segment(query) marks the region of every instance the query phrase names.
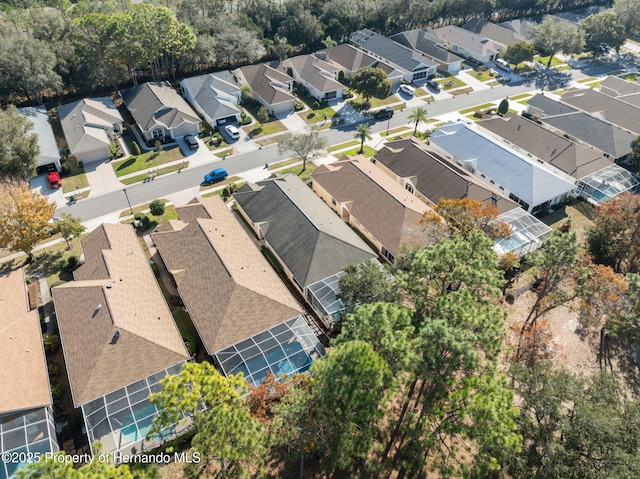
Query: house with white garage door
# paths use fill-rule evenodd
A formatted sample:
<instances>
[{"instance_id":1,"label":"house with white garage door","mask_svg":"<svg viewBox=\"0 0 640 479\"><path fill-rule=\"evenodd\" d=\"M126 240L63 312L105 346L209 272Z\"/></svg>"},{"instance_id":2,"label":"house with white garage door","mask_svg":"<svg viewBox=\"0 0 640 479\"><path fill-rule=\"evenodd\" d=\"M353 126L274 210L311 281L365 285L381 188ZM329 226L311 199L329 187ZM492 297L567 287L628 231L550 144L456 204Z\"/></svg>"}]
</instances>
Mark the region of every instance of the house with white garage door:
<instances>
[{"instance_id":1,"label":"house with white garage door","mask_svg":"<svg viewBox=\"0 0 640 479\"><path fill-rule=\"evenodd\" d=\"M146 141L152 143L156 140L166 141L167 138L175 139L188 135L195 135L199 133L201 121L197 114L168 82L149 82L122 91L122 97L125 105L128 109Z\"/></svg>"},{"instance_id":2,"label":"house with white garage door","mask_svg":"<svg viewBox=\"0 0 640 479\"><path fill-rule=\"evenodd\" d=\"M38 143L40 150L37 161L37 167L42 167L54 164L58 172L61 171L60 154L48 115L47 109L43 106L19 108L18 112L29 120L33 125L28 133L35 133L38 139Z\"/></svg>"},{"instance_id":3,"label":"house with white garage door","mask_svg":"<svg viewBox=\"0 0 640 479\"><path fill-rule=\"evenodd\" d=\"M292 92L293 88L294 79L285 72L282 66L279 62L272 62L245 66L237 69L232 72L235 80L240 85L249 85L252 89L252 97L267 109L268 112L274 115L286 114L292 112L295 104L296 98Z\"/></svg>"},{"instance_id":4,"label":"house with white garage door","mask_svg":"<svg viewBox=\"0 0 640 479\"><path fill-rule=\"evenodd\" d=\"M109 159L111 152L111 143L116 133L122 133L123 119L110 97L84 99L58 107L58 114L68 146L70 154L83 163L90 163Z\"/></svg>"},{"instance_id":5,"label":"house with white garage door","mask_svg":"<svg viewBox=\"0 0 640 479\"><path fill-rule=\"evenodd\" d=\"M181 90L184 96L211 126L233 122L240 122L241 112L237 105L241 102L241 90L235 82L229 70L184 79L180 83Z\"/></svg>"}]
</instances>

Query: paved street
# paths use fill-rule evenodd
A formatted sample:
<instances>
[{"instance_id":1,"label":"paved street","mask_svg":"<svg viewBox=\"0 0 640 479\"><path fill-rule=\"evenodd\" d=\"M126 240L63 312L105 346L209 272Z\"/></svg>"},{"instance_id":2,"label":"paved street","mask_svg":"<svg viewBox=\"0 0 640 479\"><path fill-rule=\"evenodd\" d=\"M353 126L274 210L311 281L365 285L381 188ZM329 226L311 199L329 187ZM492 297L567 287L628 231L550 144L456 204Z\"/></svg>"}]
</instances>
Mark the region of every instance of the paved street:
<instances>
[{"instance_id":1,"label":"paved street","mask_svg":"<svg viewBox=\"0 0 640 479\"><path fill-rule=\"evenodd\" d=\"M265 163L273 163L284 159L278 152L277 145L270 145L259 150L242 152L231 156L223 160L216 157L206 164L197 164L180 172L161 176L152 181L138 184L125 188L132 206L142 204L186 190L195 192L202 181L204 175L213 168L222 167L226 168L230 176L235 176L247 171L262 168ZM519 94L538 91L549 85L563 84L589 76L601 76L622 66L617 62L599 62L593 65L574 64L578 69L562 72L545 72L533 80L519 83L490 87L452 98L449 94L436 94L435 100L429 104L425 104L430 118L454 113L463 109L490 102L497 102L506 97L512 97ZM57 208L56 215L66 212L81 217L86 223L129 208L123 189L99 195L94 195L73 205ZM416 102L412 101L409 107L395 113L390 122L369 120L372 126L372 133L380 133L407 124L411 109ZM329 145L334 145L352 140L357 124L348 124L341 127L322 131L321 135L327 139Z\"/></svg>"}]
</instances>

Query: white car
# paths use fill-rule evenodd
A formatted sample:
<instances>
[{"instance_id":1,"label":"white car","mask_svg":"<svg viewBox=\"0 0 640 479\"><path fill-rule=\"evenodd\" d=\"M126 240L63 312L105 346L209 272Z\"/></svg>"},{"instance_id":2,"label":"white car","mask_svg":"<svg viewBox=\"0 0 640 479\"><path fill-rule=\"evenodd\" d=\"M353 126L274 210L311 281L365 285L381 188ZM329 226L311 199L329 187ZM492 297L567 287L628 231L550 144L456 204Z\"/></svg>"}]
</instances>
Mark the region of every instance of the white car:
<instances>
[{"instance_id":1,"label":"white car","mask_svg":"<svg viewBox=\"0 0 640 479\"><path fill-rule=\"evenodd\" d=\"M234 139L238 139L240 136L240 132L236 126L232 125L226 125L225 130L230 137L230 138Z\"/></svg>"},{"instance_id":2,"label":"white car","mask_svg":"<svg viewBox=\"0 0 640 479\"><path fill-rule=\"evenodd\" d=\"M415 93L415 88L412 87L412 86L405 84L404 84L399 87L399 89L400 91L409 96L413 96Z\"/></svg>"}]
</instances>

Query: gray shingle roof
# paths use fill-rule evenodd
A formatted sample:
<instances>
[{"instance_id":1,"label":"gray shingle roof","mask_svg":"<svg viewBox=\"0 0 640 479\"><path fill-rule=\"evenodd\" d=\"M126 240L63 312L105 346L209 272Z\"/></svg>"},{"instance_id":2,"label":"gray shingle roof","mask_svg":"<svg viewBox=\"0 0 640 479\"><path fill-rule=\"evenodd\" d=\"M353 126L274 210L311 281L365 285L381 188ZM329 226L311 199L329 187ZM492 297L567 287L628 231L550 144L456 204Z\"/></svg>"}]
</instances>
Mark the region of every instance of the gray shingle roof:
<instances>
[{"instance_id":1,"label":"gray shingle roof","mask_svg":"<svg viewBox=\"0 0 640 479\"><path fill-rule=\"evenodd\" d=\"M465 123L448 123L434 132L430 138L431 143L446 151L458 160L470 164L474 168L476 176L486 175L487 181L492 180L530 205L532 208L574 190L574 184L552 173L533 162L527 160L477 132Z\"/></svg>"},{"instance_id":2,"label":"gray shingle roof","mask_svg":"<svg viewBox=\"0 0 640 479\"><path fill-rule=\"evenodd\" d=\"M389 37L395 41L406 47L411 48L423 53L429 57L441 62L445 64L459 62L463 61L463 58L449 51L442 46L442 42L431 30L417 29L405 31Z\"/></svg>"},{"instance_id":3,"label":"gray shingle roof","mask_svg":"<svg viewBox=\"0 0 640 479\"><path fill-rule=\"evenodd\" d=\"M605 94L610 96L617 97L627 95L640 93L640 83L628 81L618 77L613 76L609 76L600 83L600 91Z\"/></svg>"},{"instance_id":4,"label":"gray shingle roof","mask_svg":"<svg viewBox=\"0 0 640 479\"><path fill-rule=\"evenodd\" d=\"M575 112L579 111L575 108L552 99L542 94L535 94L528 102L528 106L532 107L543 112L544 116L551 116Z\"/></svg>"},{"instance_id":5,"label":"gray shingle roof","mask_svg":"<svg viewBox=\"0 0 640 479\"><path fill-rule=\"evenodd\" d=\"M619 99L604 94L589 88L587 89L572 89L565 92L561 98L562 102L584 111L636 134L640 134L640 108Z\"/></svg>"},{"instance_id":6,"label":"gray shingle roof","mask_svg":"<svg viewBox=\"0 0 640 479\"><path fill-rule=\"evenodd\" d=\"M299 77L303 79L316 88L321 92L326 92L344 89L343 85L333 78L333 73L337 71L337 67L312 55L302 55L290 58L284 61L289 64Z\"/></svg>"},{"instance_id":7,"label":"gray shingle roof","mask_svg":"<svg viewBox=\"0 0 640 479\"><path fill-rule=\"evenodd\" d=\"M241 92L240 88L236 85L230 72L224 71L184 79L181 83L184 89L190 92L191 96L200 108L212 118L223 118L234 115L239 114L240 110L237 106L237 97Z\"/></svg>"},{"instance_id":8,"label":"gray shingle roof","mask_svg":"<svg viewBox=\"0 0 640 479\"><path fill-rule=\"evenodd\" d=\"M20 108L17 110L30 121L34 124L30 132L36 133L40 150L39 159L50 159L53 161L60 159L60 155L53 130L48 116L47 109L43 106Z\"/></svg>"},{"instance_id":9,"label":"gray shingle roof","mask_svg":"<svg viewBox=\"0 0 640 479\"><path fill-rule=\"evenodd\" d=\"M279 69L281 65L276 62L272 65L264 63L254 65L244 66L239 69L249 85L252 87L253 91L269 104L273 105L284 102L294 100L295 96L287 89L286 85L294 81L293 79L283 71Z\"/></svg>"},{"instance_id":10,"label":"gray shingle roof","mask_svg":"<svg viewBox=\"0 0 640 479\"><path fill-rule=\"evenodd\" d=\"M168 129L174 128L185 122L194 123L200 122L200 118L180 95L166 82L148 82L122 91L122 99L136 122L146 132L158 124Z\"/></svg>"},{"instance_id":11,"label":"gray shingle roof","mask_svg":"<svg viewBox=\"0 0 640 479\"><path fill-rule=\"evenodd\" d=\"M434 33L444 42L451 44L458 45L466 50L471 51L483 56L493 52L498 52L503 49L501 45L489 39L459 27L452 25L434 29Z\"/></svg>"},{"instance_id":12,"label":"gray shingle roof","mask_svg":"<svg viewBox=\"0 0 640 479\"><path fill-rule=\"evenodd\" d=\"M376 153L376 161L382 164L400 178L410 179L419 192L435 204L442 198L449 199L471 199L496 206L500 214L520 206L503 195L505 194L492 189L456 164L446 160L433 151L424 143L414 138L397 140L386 144L383 148Z\"/></svg>"},{"instance_id":13,"label":"gray shingle roof","mask_svg":"<svg viewBox=\"0 0 640 479\"><path fill-rule=\"evenodd\" d=\"M179 291L209 355L299 315L302 310L255 245L234 215L218 197L207 198L198 198L190 204L176 208L180 221L174 223L172 231L159 232L152 235L165 264L174 277Z\"/></svg>"},{"instance_id":14,"label":"gray shingle roof","mask_svg":"<svg viewBox=\"0 0 640 479\"><path fill-rule=\"evenodd\" d=\"M375 253L303 182L295 174L286 174L261 181L256 184L247 184L235 193L235 199L253 223L259 225L264 233L265 239L294 276L299 285L303 287L338 273L348 264L357 263L376 257Z\"/></svg>"},{"instance_id":15,"label":"gray shingle roof","mask_svg":"<svg viewBox=\"0 0 640 479\"><path fill-rule=\"evenodd\" d=\"M577 179L579 179L613 164L612 160L606 158L600 153L584 147L531 121L517 115L508 114L504 117L498 117L480 121L476 123L479 127L484 128L544 161L554 166Z\"/></svg>"},{"instance_id":16,"label":"gray shingle roof","mask_svg":"<svg viewBox=\"0 0 640 479\"><path fill-rule=\"evenodd\" d=\"M373 65L377 60L363 51L348 44L342 44L325 51L318 52L318 55L325 55L327 60L336 64L342 67L346 70L354 72L361 68Z\"/></svg>"},{"instance_id":17,"label":"gray shingle roof","mask_svg":"<svg viewBox=\"0 0 640 479\"><path fill-rule=\"evenodd\" d=\"M540 121L562 131L570 136L601 150L608 154L615 159L623 157L631 153L633 141L635 140L636 135L610 123L590 115L584 112L576 112L542 118Z\"/></svg>"},{"instance_id":18,"label":"gray shingle roof","mask_svg":"<svg viewBox=\"0 0 640 479\"><path fill-rule=\"evenodd\" d=\"M434 66L435 62L419 52L414 51L384 36L367 29L364 29L350 36L350 41L355 45L384 59L388 63L400 67L405 70L410 72L423 69Z\"/></svg>"},{"instance_id":19,"label":"gray shingle roof","mask_svg":"<svg viewBox=\"0 0 640 479\"><path fill-rule=\"evenodd\" d=\"M505 46L510 46L525 41L525 37L514 32L514 31L495 24L491 22L478 18L474 18L464 24L462 28L469 31L483 36Z\"/></svg>"},{"instance_id":20,"label":"gray shingle roof","mask_svg":"<svg viewBox=\"0 0 640 479\"><path fill-rule=\"evenodd\" d=\"M71 154L78 154L110 145L110 138L107 132L114 124L123 122L122 117L109 97L85 99L58 107L58 114Z\"/></svg>"}]
</instances>

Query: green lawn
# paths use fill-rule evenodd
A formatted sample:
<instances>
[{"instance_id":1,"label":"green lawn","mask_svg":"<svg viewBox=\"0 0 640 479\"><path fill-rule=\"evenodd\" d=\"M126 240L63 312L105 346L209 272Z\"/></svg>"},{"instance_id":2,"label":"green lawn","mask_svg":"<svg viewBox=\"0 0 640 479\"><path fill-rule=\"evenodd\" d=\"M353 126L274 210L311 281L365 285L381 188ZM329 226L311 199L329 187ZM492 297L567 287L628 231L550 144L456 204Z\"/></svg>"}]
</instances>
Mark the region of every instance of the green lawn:
<instances>
[{"instance_id":1,"label":"green lawn","mask_svg":"<svg viewBox=\"0 0 640 479\"><path fill-rule=\"evenodd\" d=\"M158 225L167 221L177 219L177 214L173 205L166 205L165 208L165 213L161 216L157 218ZM144 211L149 209L149 203L145 203L147 204L139 205L133 208L134 214ZM120 218L123 218L132 214L128 208L120 213ZM165 203L169 200L162 199Z\"/></svg>"},{"instance_id":2,"label":"green lawn","mask_svg":"<svg viewBox=\"0 0 640 479\"><path fill-rule=\"evenodd\" d=\"M189 315L184 309L179 309L173 312L174 319L184 341L187 343L189 352L192 356L195 353L198 342L198 335Z\"/></svg>"},{"instance_id":3,"label":"green lawn","mask_svg":"<svg viewBox=\"0 0 640 479\"><path fill-rule=\"evenodd\" d=\"M328 107L321 108L314 110L310 110L299 112L298 115L308 124L312 124L320 122L326 120L331 120L335 116L336 112L331 107L327 106Z\"/></svg>"},{"instance_id":4,"label":"green lawn","mask_svg":"<svg viewBox=\"0 0 640 479\"><path fill-rule=\"evenodd\" d=\"M430 92L425 88L421 87L417 87L415 93L415 97L421 98L422 99L426 101L433 101L433 97L432 97Z\"/></svg>"},{"instance_id":5,"label":"green lawn","mask_svg":"<svg viewBox=\"0 0 640 479\"><path fill-rule=\"evenodd\" d=\"M483 81L488 81L492 79L498 75L492 70L486 70L481 72L474 70L470 70L466 72L468 73L475 78L480 81L485 82Z\"/></svg>"},{"instance_id":6,"label":"green lawn","mask_svg":"<svg viewBox=\"0 0 640 479\"><path fill-rule=\"evenodd\" d=\"M157 176L161 176L165 174L189 167L188 161L186 164L178 164L169 166L158 170L155 174ZM125 185L129 185L147 180L149 177L149 173L145 173L138 175L121 180L119 181Z\"/></svg>"},{"instance_id":7,"label":"green lawn","mask_svg":"<svg viewBox=\"0 0 640 479\"><path fill-rule=\"evenodd\" d=\"M469 113L475 112L475 111L493 107L497 106L493 103L486 103L484 104L478 105L473 107L467 108L459 111L459 113L463 115Z\"/></svg>"},{"instance_id":8,"label":"green lawn","mask_svg":"<svg viewBox=\"0 0 640 479\"><path fill-rule=\"evenodd\" d=\"M467 84L458 78L454 76L450 76L437 80L443 90L448 90L461 87L467 86Z\"/></svg>"},{"instance_id":9,"label":"green lawn","mask_svg":"<svg viewBox=\"0 0 640 479\"><path fill-rule=\"evenodd\" d=\"M377 150L367 145L364 145L363 152L362 154L366 157L372 157L376 154ZM352 149L345 152L344 153L345 155L350 156L355 156L360 154L360 150L359 146L357 147Z\"/></svg>"},{"instance_id":10,"label":"green lawn","mask_svg":"<svg viewBox=\"0 0 640 479\"><path fill-rule=\"evenodd\" d=\"M509 100L513 100L514 101L530 97L533 96L529 93L525 93L517 95L510 97L509 96Z\"/></svg>"},{"instance_id":11,"label":"green lawn","mask_svg":"<svg viewBox=\"0 0 640 479\"><path fill-rule=\"evenodd\" d=\"M549 60L549 56L545 56L535 55L533 59L541 63L546 66ZM563 64L564 62L559 59L555 56L554 55L551 65L551 67L557 66Z\"/></svg>"},{"instance_id":12,"label":"green lawn","mask_svg":"<svg viewBox=\"0 0 640 479\"><path fill-rule=\"evenodd\" d=\"M291 172L297 174L301 180L305 181L309 180L311 175L318 166L311 162L307 162L305 172L302 171L302 164L301 164L279 171L278 174L283 174Z\"/></svg>"},{"instance_id":13,"label":"green lawn","mask_svg":"<svg viewBox=\"0 0 640 479\"><path fill-rule=\"evenodd\" d=\"M67 175L62 175L61 180L63 193L71 193L76 190L88 187L89 183L84 172L83 168L79 166L75 158L71 157L64 162L70 169L70 173Z\"/></svg>"},{"instance_id":14,"label":"green lawn","mask_svg":"<svg viewBox=\"0 0 640 479\"><path fill-rule=\"evenodd\" d=\"M638 77L640 76L640 74L638 73L626 73L628 74L621 75L619 78L632 82L636 82Z\"/></svg>"},{"instance_id":15,"label":"green lawn","mask_svg":"<svg viewBox=\"0 0 640 479\"><path fill-rule=\"evenodd\" d=\"M118 177L133 173L185 158L178 146L174 145L159 152L154 151L146 152L138 156L132 156L124 160L110 163L115 173Z\"/></svg>"},{"instance_id":16,"label":"green lawn","mask_svg":"<svg viewBox=\"0 0 640 479\"><path fill-rule=\"evenodd\" d=\"M350 141L349 141L332 146L327 149L328 152L332 152L360 144L358 140L352 140Z\"/></svg>"},{"instance_id":17,"label":"green lawn","mask_svg":"<svg viewBox=\"0 0 640 479\"><path fill-rule=\"evenodd\" d=\"M371 107L374 108L391 104L396 103L400 101L397 95L391 95L386 98L382 99L381 99L373 97L370 99Z\"/></svg>"},{"instance_id":18,"label":"green lawn","mask_svg":"<svg viewBox=\"0 0 640 479\"><path fill-rule=\"evenodd\" d=\"M278 120L273 120L266 123L255 122L257 123L248 127L244 128L248 135L252 138L256 138L284 131L287 129L283 123Z\"/></svg>"},{"instance_id":19,"label":"green lawn","mask_svg":"<svg viewBox=\"0 0 640 479\"><path fill-rule=\"evenodd\" d=\"M222 158L224 158L233 154L233 148L227 148L226 150L215 153L215 156Z\"/></svg>"}]
</instances>

